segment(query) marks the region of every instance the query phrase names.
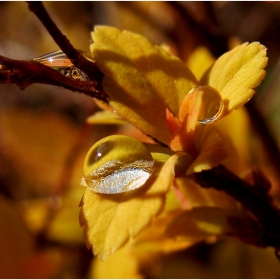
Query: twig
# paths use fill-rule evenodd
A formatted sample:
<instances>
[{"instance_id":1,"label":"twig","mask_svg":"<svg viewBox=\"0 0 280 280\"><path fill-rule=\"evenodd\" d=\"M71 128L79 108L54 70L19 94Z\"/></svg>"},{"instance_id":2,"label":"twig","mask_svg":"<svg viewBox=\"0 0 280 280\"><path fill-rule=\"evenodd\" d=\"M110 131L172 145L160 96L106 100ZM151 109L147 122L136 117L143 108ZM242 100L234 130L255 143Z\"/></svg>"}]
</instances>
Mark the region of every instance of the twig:
<instances>
[{"instance_id":1,"label":"twig","mask_svg":"<svg viewBox=\"0 0 280 280\"><path fill-rule=\"evenodd\" d=\"M46 10L41 2L31 2L27 1L30 10L35 14L42 23L57 44L66 55L76 67L84 72L92 81L96 81L100 85L103 76L103 73L99 70L95 62L90 61L83 56L81 52L74 48L68 39L59 29L50 17Z\"/></svg>"},{"instance_id":2,"label":"twig","mask_svg":"<svg viewBox=\"0 0 280 280\"><path fill-rule=\"evenodd\" d=\"M261 137L263 143L267 152L267 155L270 161L271 161L271 165L276 169L275 167L279 167L280 165L280 155L278 147L274 140L272 135L267 126L267 124L265 120L256 106L256 105L253 99L246 103L246 109L247 109L252 121L253 125L253 127ZM275 174L278 175L278 179L280 178L278 170L276 170Z\"/></svg>"},{"instance_id":3,"label":"twig","mask_svg":"<svg viewBox=\"0 0 280 280\"><path fill-rule=\"evenodd\" d=\"M19 88L24 89L30 85L34 83L40 83L54 85L63 87L72 91L77 91L85 94L92 97L105 101L107 96L100 87L99 83L95 81L79 81L68 78L63 75L57 71L51 68L37 62L33 61L26 61L10 59L6 57L0 55L0 65L2 66L0 69L0 83L4 84L8 84L15 83Z\"/></svg>"},{"instance_id":4,"label":"twig","mask_svg":"<svg viewBox=\"0 0 280 280\"><path fill-rule=\"evenodd\" d=\"M261 246L272 246L279 250L280 246L280 213L273 203L270 197L265 191L261 191L256 187L250 185L232 173L220 164L218 167L213 168L210 170L203 171L194 175L196 181L204 188L213 188L220 191L224 191L239 202L253 215L255 222L259 230L256 234L259 234L256 245Z\"/></svg>"}]
</instances>

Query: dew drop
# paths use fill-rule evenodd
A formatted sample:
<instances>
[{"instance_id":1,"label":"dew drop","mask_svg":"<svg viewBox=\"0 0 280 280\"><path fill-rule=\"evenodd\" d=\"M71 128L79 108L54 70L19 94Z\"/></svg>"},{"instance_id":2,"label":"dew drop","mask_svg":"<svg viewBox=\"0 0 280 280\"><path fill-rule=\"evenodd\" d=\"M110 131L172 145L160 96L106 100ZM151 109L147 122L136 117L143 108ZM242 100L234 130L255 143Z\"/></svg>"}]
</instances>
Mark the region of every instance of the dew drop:
<instances>
[{"instance_id":1,"label":"dew drop","mask_svg":"<svg viewBox=\"0 0 280 280\"><path fill-rule=\"evenodd\" d=\"M221 112L223 108L223 102L221 97L217 91L213 88L209 86L200 86L191 90L188 94L192 94L196 92L196 91L200 91L203 93L202 96L202 103L198 119L198 122L202 124L207 124L212 123L217 119Z\"/></svg>"},{"instance_id":2,"label":"dew drop","mask_svg":"<svg viewBox=\"0 0 280 280\"><path fill-rule=\"evenodd\" d=\"M152 174L154 162L149 150L140 142L130 137L118 135L114 135L102 139L93 145L86 156L84 164L84 178L87 185L90 189L97 193L110 194L122 193L139 188L144 185L147 180Z\"/></svg>"},{"instance_id":3,"label":"dew drop","mask_svg":"<svg viewBox=\"0 0 280 280\"><path fill-rule=\"evenodd\" d=\"M57 69L66 67L70 67L72 64L72 63L65 54L65 53L60 50L58 51L52 52L41 56L33 59L33 60L45 65L53 68L57 70Z\"/></svg>"},{"instance_id":4,"label":"dew drop","mask_svg":"<svg viewBox=\"0 0 280 280\"><path fill-rule=\"evenodd\" d=\"M52 68L56 70L65 76L74 80L81 81L88 81L89 79L87 75L82 71L74 66L73 64L65 54L65 53L60 50L58 51L52 52L42 56L33 59L33 61L35 61L45 65ZM88 53L81 51L80 51L86 59L92 62L94 62L94 58Z\"/></svg>"}]
</instances>

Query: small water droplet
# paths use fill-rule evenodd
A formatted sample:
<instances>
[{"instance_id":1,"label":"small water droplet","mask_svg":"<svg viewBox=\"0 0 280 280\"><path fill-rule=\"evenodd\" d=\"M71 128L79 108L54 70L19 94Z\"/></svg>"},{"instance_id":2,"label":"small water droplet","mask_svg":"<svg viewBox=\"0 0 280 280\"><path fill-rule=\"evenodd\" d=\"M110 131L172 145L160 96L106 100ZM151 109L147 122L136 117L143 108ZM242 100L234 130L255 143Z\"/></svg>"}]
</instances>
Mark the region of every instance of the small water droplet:
<instances>
[{"instance_id":1,"label":"small water droplet","mask_svg":"<svg viewBox=\"0 0 280 280\"><path fill-rule=\"evenodd\" d=\"M73 65L72 63L65 54L65 53L60 50L53 52L41 56L33 59L33 60L45 65L53 68L57 70L60 68L71 67L69 66Z\"/></svg>"},{"instance_id":2,"label":"small water droplet","mask_svg":"<svg viewBox=\"0 0 280 280\"><path fill-rule=\"evenodd\" d=\"M84 177L88 187L97 193L110 194L125 192L139 188L144 185L147 180L152 174L154 162L149 150L140 142L130 137L118 135L114 135L102 139L94 144L87 154L84 164Z\"/></svg>"},{"instance_id":3,"label":"small water droplet","mask_svg":"<svg viewBox=\"0 0 280 280\"><path fill-rule=\"evenodd\" d=\"M89 79L87 75L84 72L72 65L73 66L58 69L59 72L65 76L74 80L81 81L88 81Z\"/></svg>"},{"instance_id":4,"label":"small water droplet","mask_svg":"<svg viewBox=\"0 0 280 280\"><path fill-rule=\"evenodd\" d=\"M87 75L82 71L74 66L73 64L65 54L65 53L60 50L58 51L52 52L42 56L33 59L33 60L52 68L56 70L65 76L74 80L83 81L88 81L89 79ZM94 58L88 53L81 51L80 51L83 55L86 58L90 61L94 62Z\"/></svg>"},{"instance_id":5,"label":"small water droplet","mask_svg":"<svg viewBox=\"0 0 280 280\"><path fill-rule=\"evenodd\" d=\"M196 91L200 91L203 93L202 98L202 103L198 119L198 122L202 124L207 124L212 123L217 119L221 112L223 108L223 102L221 97L217 91L213 88L209 86L200 86L191 90L188 94L192 94Z\"/></svg>"}]
</instances>

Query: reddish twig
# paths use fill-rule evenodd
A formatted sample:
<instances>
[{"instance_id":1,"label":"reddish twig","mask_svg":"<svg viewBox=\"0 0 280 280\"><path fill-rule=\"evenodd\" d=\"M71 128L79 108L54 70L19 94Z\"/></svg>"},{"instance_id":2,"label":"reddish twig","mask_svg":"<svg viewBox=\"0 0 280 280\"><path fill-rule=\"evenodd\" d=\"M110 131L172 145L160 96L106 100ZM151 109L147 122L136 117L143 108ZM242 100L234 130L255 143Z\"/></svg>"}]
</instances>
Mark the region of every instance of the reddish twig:
<instances>
[{"instance_id":1,"label":"reddish twig","mask_svg":"<svg viewBox=\"0 0 280 280\"><path fill-rule=\"evenodd\" d=\"M245 209L248 210L253 217L254 224L258 230L253 232L257 235L255 240L251 242L258 246L271 246L277 249L280 249L280 211L276 208L267 192L268 190L266 185L259 179L259 182L255 182L255 186L250 185L229 171L224 166L220 165L220 166L195 174L195 179L202 188L213 188L217 190L225 192L242 204Z\"/></svg>"},{"instance_id":2,"label":"reddish twig","mask_svg":"<svg viewBox=\"0 0 280 280\"><path fill-rule=\"evenodd\" d=\"M68 78L57 71L51 68L34 61L26 61L10 59L6 57L0 56L0 83L7 84L14 83L23 89L34 83L40 83L54 85L63 87L72 91L77 91L101 100L106 101L107 96L103 90L102 85L102 81L103 73L98 68L96 64L93 60L89 60L79 51L75 49L65 35L62 34L50 17L41 2L28 2L30 10L38 17L55 41L70 60L77 68L81 70L89 77L89 81L81 81Z\"/></svg>"},{"instance_id":3,"label":"reddish twig","mask_svg":"<svg viewBox=\"0 0 280 280\"><path fill-rule=\"evenodd\" d=\"M95 81L100 84L103 76L103 74L98 68L96 64L92 61L90 61L83 56L81 52L74 48L68 39L59 29L50 17L46 10L41 2L27 2L29 6L30 11L34 13L42 23L57 44L75 66L80 69L93 81Z\"/></svg>"},{"instance_id":4,"label":"reddish twig","mask_svg":"<svg viewBox=\"0 0 280 280\"><path fill-rule=\"evenodd\" d=\"M246 109L247 109L252 121L253 127L256 131L260 137L267 153L267 155L270 161L272 166L274 166L275 172L276 170L275 175L278 175L278 181L280 178L279 173L277 169L280 165L280 156L279 149L272 135L270 130L268 129L267 124L263 116L258 109L253 99L249 101L251 102L246 103Z\"/></svg>"},{"instance_id":5,"label":"reddish twig","mask_svg":"<svg viewBox=\"0 0 280 280\"><path fill-rule=\"evenodd\" d=\"M4 84L8 84L15 83L19 88L24 89L30 85L34 83L40 83L53 85L60 86L73 91L77 91L85 94L92 97L106 101L107 96L100 87L96 81L79 81L68 78L63 75L57 71L51 68L37 62L33 61L26 61L10 59L6 57L0 55L0 65L3 65L0 69L0 83Z\"/></svg>"}]
</instances>

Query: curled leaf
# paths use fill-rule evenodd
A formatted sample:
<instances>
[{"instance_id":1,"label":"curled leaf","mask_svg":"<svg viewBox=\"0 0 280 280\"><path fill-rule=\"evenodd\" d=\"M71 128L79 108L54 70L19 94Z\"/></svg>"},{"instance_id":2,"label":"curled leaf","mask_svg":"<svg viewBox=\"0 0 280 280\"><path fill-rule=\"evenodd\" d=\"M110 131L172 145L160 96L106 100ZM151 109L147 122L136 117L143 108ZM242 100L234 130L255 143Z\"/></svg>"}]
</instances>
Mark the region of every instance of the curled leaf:
<instances>
[{"instance_id":1,"label":"curled leaf","mask_svg":"<svg viewBox=\"0 0 280 280\"><path fill-rule=\"evenodd\" d=\"M173 137L171 138L170 145L171 149L175 151L183 151L187 152L191 155L195 156L196 150L194 144L195 131L200 110L202 101L202 91L196 91L192 94L188 94L184 99L180 108L178 121L177 125L177 129L173 129L176 127L176 119L171 114L167 114L167 122L169 125Z\"/></svg>"},{"instance_id":2,"label":"curled leaf","mask_svg":"<svg viewBox=\"0 0 280 280\"><path fill-rule=\"evenodd\" d=\"M215 131L210 131L207 136L203 137L200 139L202 143L197 144L200 146L199 154L197 157L188 169L187 171L187 175L188 175L194 172L200 172L203 170L208 170L218 165L220 161L225 159L228 155L228 152L224 142L220 135Z\"/></svg>"},{"instance_id":3,"label":"curled leaf","mask_svg":"<svg viewBox=\"0 0 280 280\"><path fill-rule=\"evenodd\" d=\"M139 271L139 264L137 259L135 255L125 246L119 250L115 254L111 255L104 261L97 258L94 259L92 265L91 269L90 278L97 279L117 279L115 278L124 279L128 279L126 278L135 279L143 278Z\"/></svg>"},{"instance_id":4,"label":"curled leaf","mask_svg":"<svg viewBox=\"0 0 280 280\"><path fill-rule=\"evenodd\" d=\"M193 242L185 241L180 242L171 237L166 234L166 228L175 217L178 216L178 212L181 212L178 209L174 211L170 211L166 213L162 213L149 227L142 231L139 235L134 241L133 245L133 249L137 251L138 255L140 252L138 251L143 251L143 255L147 258L147 252L152 255L153 254L164 253L168 253L184 249L194 244ZM169 194L173 192L169 192Z\"/></svg>"},{"instance_id":5,"label":"curled leaf","mask_svg":"<svg viewBox=\"0 0 280 280\"><path fill-rule=\"evenodd\" d=\"M198 47L191 53L191 55L188 60L187 63L188 68L194 73L197 79L200 79L208 68L215 62L215 58L212 55L208 50L208 49L202 46Z\"/></svg>"},{"instance_id":6,"label":"curled leaf","mask_svg":"<svg viewBox=\"0 0 280 280\"><path fill-rule=\"evenodd\" d=\"M239 203L230 196L224 192L219 191L212 188L207 189L200 186L195 182L186 176L185 178L176 178L174 184L174 191L177 197L180 202L182 208L187 209L191 209L195 207L216 207L226 209L231 211L237 214L241 213L241 207Z\"/></svg>"},{"instance_id":7,"label":"curled leaf","mask_svg":"<svg viewBox=\"0 0 280 280\"><path fill-rule=\"evenodd\" d=\"M172 220L167 229L167 234L175 238L186 240L200 241L204 239L207 239L212 236L216 236L220 235L229 234L232 230L228 220L229 217L233 216L233 213L229 210L224 209L215 207L198 207L191 210L187 210L180 214L174 219Z\"/></svg>"}]
</instances>

